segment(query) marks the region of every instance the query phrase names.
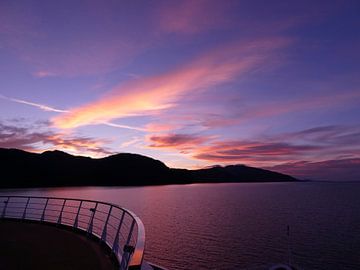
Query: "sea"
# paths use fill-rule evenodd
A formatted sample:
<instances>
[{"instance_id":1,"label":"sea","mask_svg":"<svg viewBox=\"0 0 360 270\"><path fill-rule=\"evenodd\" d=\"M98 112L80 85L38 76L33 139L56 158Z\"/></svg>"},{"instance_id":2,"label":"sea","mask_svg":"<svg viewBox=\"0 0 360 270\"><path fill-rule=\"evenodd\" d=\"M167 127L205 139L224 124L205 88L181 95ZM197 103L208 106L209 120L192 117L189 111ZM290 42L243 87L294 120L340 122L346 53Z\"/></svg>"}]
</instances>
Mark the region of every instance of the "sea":
<instances>
[{"instance_id":1,"label":"sea","mask_svg":"<svg viewBox=\"0 0 360 270\"><path fill-rule=\"evenodd\" d=\"M290 262L300 269L360 269L360 183L320 182L288 182L286 183L258 183L202 184L135 187L85 187L0 190L0 195L24 195L51 196L100 200L120 205L136 213L144 223L146 231L146 241L145 260L175 270L202 269L266 269L273 264Z\"/></svg>"}]
</instances>

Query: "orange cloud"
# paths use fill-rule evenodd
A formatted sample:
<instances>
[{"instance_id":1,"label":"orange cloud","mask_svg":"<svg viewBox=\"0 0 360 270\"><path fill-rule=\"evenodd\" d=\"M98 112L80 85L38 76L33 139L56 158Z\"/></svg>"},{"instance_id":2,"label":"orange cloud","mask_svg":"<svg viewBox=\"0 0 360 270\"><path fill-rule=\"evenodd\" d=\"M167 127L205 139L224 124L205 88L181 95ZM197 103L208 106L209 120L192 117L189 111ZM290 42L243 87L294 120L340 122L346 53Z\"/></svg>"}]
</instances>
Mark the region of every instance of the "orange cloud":
<instances>
[{"instance_id":1,"label":"orange cloud","mask_svg":"<svg viewBox=\"0 0 360 270\"><path fill-rule=\"evenodd\" d=\"M176 129L180 126L178 125L166 123L150 123L145 126L146 131L154 133L163 132L168 132L172 130Z\"/></svg>"},{"instance_id":2,"label":"orange cloud","mask_svg":"<svg viewBox=\"0 0 360 270\"><path fill-rule=\"evenodd\" d=\"M178 99L187 94L230 81L239 76L253 69L268 60L269 55L273 50L285 46L290 42L286 39L279 38L270 40L261 40L244 44L234 44L209 52L203 56L189 64L175 70L159 75L133 81L124 85L119 86L112 90L109 94L94 102L71 110L53 119L53 122L56 127L64 129L69 128L74 128L85 125L107 122L113 119L120 118L132 115L142 115L152 113L175 106Z\"/></svg>"}]
</instances>

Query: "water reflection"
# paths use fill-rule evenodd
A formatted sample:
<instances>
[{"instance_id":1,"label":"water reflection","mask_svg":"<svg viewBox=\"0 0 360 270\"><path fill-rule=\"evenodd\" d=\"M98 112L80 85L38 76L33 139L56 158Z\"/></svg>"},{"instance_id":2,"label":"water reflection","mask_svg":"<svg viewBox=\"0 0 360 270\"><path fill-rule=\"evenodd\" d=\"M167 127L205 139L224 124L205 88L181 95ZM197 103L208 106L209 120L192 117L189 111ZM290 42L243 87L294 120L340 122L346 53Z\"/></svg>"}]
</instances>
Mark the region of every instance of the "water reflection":
<instances>
[{"instance_id":1,"label":"water reflection","mask_svg":"<svg viewBox=\"0 0 360 270\"><path fill-rule=\"evenodd\" d=\"M293 261L305 269L360 269L360 235L356 232L360 231L360 197L360 184L352 183L263 183L261 184L215 184L124 188L102 187L37 189L10 191L11 193L50 196L71 197L107 201L120 205L133 211L143 220L146 230L146 259L173 269L239 269L283 261L287 261L287 247L286 226L291 224L293 248Z\"/></svg>"}]
</instances>

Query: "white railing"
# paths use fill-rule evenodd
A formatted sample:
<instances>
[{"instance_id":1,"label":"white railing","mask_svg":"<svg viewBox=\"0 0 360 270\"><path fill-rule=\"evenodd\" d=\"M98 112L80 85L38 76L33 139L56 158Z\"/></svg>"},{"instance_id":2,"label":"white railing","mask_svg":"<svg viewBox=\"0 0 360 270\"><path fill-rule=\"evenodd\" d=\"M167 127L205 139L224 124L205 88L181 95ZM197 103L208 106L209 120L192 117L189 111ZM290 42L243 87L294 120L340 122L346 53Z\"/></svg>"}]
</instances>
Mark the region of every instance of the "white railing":
<instances>
[{"instance_id":1,"label":"white railing","mask_svg":"<svg viewBox=\"0 0 360 270\"><path fill-rule=\"evenodd\" d=\"M25 196L0 196L0 218L5 219L13 219L28 220L43 223L49 223L63 226L70 227L76 230L81 230L89 236L96 237L108 246L118 261L120 270L131 269L140 269L143 262L143 258L145 241L145 230L142 222L135 214L128 210L113 204L97 201L66 198Z\"/></svg>"}]
</instances>

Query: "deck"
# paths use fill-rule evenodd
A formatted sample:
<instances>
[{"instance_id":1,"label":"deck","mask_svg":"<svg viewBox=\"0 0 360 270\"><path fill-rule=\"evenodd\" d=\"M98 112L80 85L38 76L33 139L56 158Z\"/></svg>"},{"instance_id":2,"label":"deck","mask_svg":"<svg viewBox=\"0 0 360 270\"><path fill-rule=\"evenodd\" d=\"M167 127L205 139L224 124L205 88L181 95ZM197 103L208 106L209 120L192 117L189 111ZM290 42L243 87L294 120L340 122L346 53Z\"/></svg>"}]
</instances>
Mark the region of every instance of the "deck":
<instances>
[{"instance_id":1,"label":"deck","mask_svg":"<svg viewBox=\"0 0 360 270\"><path fill-rule=\"evenodd\" d=\"M104 270L113 269L117 269L114 261L110 258L110 254L97 241L83 235L61 227L37 223L31 223L23 221L0 220L0 253L1 269L52 269L56 270L67 269L100 269Z\"/></svg>"}]
</instances>

